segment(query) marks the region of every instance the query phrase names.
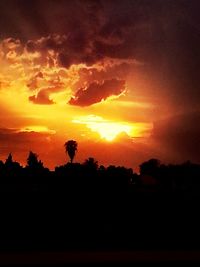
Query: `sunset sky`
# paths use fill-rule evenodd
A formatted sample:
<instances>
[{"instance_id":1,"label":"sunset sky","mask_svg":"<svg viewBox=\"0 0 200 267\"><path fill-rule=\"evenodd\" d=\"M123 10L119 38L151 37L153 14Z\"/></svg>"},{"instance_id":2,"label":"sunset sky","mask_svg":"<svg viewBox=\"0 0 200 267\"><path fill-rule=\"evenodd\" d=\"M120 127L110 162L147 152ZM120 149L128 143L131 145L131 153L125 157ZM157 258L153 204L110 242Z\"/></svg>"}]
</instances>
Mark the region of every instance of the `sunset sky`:
<instances>
[{"instance_id":1,"label":"sunset sky","mask_svg":"<svg viewBox=\"0 0 200 267\"><path fill-rule=\"evenodd\" d=\"M26 163L27 154L31 150L37 153L46 166L52 168L56 165L64 164L67 160L63 144L70 139L78 141L78 151L75 161L81 162L91 156L97 159L100 164L113 164L136 168L142 161L155 157L167 162L178 162L189 160L200 162L200 45L200 25L199 14L200 2L192 0L123 0L98 1L34 0L0 0L0 7L0 159L4 161L10 151L13 157L22 164Z\"/></svg>"}]
</instances>

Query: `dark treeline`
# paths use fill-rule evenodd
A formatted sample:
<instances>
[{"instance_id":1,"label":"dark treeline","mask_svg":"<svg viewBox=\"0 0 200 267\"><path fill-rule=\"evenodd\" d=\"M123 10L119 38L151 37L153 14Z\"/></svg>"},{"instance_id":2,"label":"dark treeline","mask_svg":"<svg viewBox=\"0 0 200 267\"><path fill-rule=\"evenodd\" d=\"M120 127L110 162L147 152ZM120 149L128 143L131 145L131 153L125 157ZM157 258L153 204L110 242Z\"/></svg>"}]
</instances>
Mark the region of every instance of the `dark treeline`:
<instances>
[{"instance_id":1,"label":"dark treeline","mask_svg":"<svg viewBox=\"0 0 200 267\"><path fill-rule=\"evenodd\" d=\"M118 166L118 167L111 165L109 167L99 166L97 161L91 157L87 159L84 163L67 163L61 166L57 166L54 171L51 171L47 168L43 166L43 164L36 153L30 152L27 160L27 164L24 168L17 162L13 160L11 153L5 161L5 162L0 161L0 178L1 190L4 184L13 189L19 190L20 188L26 190L59 190L63 191L73 187L80 188L86 187L89 188L103 186L104 189L112 187L114 188L118 187L122 188L135 183L139 177L137 174L133 174L133 170ZM33 187L38 185L37 189ZM33 188L30 188L32 184Z\"/></svg>"},{"instance_id":2,"label":"dark treeline","mask_svg":"<svg viewBox=\"0 0 200 267\"><path fill-rule=\"evenodd\" d=\"M76 141L71 140L65 143L65 149L70 161L62 166L56 166L54 172L45 167L37 154L30 152L27 158L27 163L25 167L14 161L10 153L4 163L0 160L0 250L16 249L35 250L48 250L79 249L83 250L128 249L193 249L200 248L200 220L198 214L200 203L200 165L187 162L177 165L169 165L163 164L157 159L151 159L141 164L139 175L131 169L120 166L112 166L104 167L91 157L85 160L82 164L73 162L77 149Z\"/></svg>"},{"instance_id":3,"label":"dark treeline","mask_svg":"<svg viewBox=\"0 0 200 267\"><path fill-rule=\"evenodd\" d=\"M56 166L54 172L43 166L42 161L38 159L38 155L30 151L27 159L27 163L25 167L21 166L18 162L14 161L11 152L5 162L0 161L0 191L6 190L49 191L63 191L74 188L81 188L85 190L109 190L110 195L114 189L124 190L145 191L157 192L161 191L167 192L192 193L192 194L200 192L200 165L192 163L188 161L181 164L163 164L157 159L151 159L141 164L139 174L135 173L133 169L120 166L111 165L107 167L98 164L98 161L91 157L87 159L82 163L73 163L70 158L70 162L60 166Z\"/></svg>"}]
</instances>

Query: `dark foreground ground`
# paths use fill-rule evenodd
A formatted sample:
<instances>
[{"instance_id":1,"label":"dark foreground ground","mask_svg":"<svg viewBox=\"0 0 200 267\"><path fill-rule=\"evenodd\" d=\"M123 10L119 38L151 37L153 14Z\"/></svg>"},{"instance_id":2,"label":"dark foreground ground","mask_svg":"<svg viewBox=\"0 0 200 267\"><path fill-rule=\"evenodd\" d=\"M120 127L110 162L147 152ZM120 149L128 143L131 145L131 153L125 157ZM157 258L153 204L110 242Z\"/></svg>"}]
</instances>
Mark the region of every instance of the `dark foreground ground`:
<instances>
[{"instance_id":1,"label":"dark foreground ground","mask_svg":"<svg viewBox=\"0 0 200 267\"><path fill-rule=\"evenodd\" d=\"M130 190L101 190L95 191L79 189L69 189L62 192L40 192L36 190L31 192L1 192L0 199L0 264L7 262L12 259L11 263L23 263L27 258L28 263L32 262L49 263L50 258L53 263L64 262L82 263L87 262L102 262L118 261L123 263L127 260L139 262L151 261L174 260L182 261L194 259L200 262L200 216L200 198L197 193L196 196L183 194L162 192L134 192Z\"/></svg>"}]
</instances>

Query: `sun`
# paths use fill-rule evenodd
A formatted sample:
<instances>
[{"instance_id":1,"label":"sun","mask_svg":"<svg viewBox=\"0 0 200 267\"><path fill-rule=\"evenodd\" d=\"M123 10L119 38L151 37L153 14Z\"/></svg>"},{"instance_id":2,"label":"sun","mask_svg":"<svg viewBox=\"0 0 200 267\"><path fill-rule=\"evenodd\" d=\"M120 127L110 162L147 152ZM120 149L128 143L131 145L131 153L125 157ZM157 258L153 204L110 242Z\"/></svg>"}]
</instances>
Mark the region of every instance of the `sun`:
<instances>
[{"instance_id":1,"label":"sun","mask_svg":"<svg viewBox=\"0 0 200 267\"><path fill-rule=\"evenodd\" d=\"M88 125L88 129L89 127L92 131L97 132L100 134L101 138L106 140L107 141L113 141L117 136L119 134L123 132L127 133L127 135L130 135L131 133L131 126L125 125L119 123L109 122L105 122L97 123L93 122Z\"/></svg>"},{"instance_id":2,"label":"sun","mask_svg":"<svg viewBox=\"0 0 200 267\"><path fill-rule=\"evenodd\" d=\"M85 124L91 131L96 132L99 134L101 138L105 140L110 142L114 140L117 136L119 134L123 132L124 132L128 135L131 136L133 128L134 127L125 123L117 122L113 122L106 120L99 116L91 115L83 117L81 117L77 118L79 119L75 119L71 122L76 123Z\"/></svg>"}]
</instances>

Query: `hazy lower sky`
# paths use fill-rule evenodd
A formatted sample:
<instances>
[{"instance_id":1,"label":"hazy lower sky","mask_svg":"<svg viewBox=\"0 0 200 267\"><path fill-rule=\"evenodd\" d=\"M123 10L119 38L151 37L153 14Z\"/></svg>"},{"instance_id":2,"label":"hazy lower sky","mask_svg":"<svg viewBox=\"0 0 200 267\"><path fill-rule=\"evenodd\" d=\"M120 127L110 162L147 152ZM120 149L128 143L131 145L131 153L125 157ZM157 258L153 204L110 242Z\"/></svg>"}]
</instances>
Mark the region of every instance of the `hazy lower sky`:
<instances>
[{"instance_id":1,"label":"hazy lower sky","mask_svg":"<svg viewBox=\"0 0 200 267\"><path fill-rule=\"evenodd\" d=\"M51 167L66 162L63 144L70 139L74 139L79 143L76 161L82 161L92 155L102 164L113 164L134 167L150 157L156 157L168 162L179 162L189 159L199 163L200 139L200 109L199 105L200 93L200 25L199 14L200 2L192 0L143 0L107 1L21 0L0 0L0 159L4 160L9 152L13 152L14 158L24 164L29 150L36 152L47 167Z\"/></svg>"}]
</instances>

